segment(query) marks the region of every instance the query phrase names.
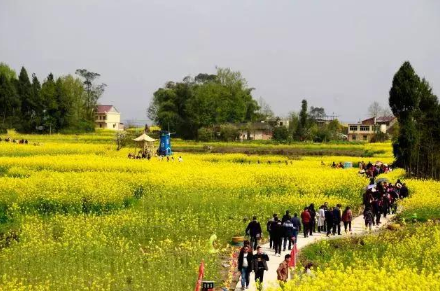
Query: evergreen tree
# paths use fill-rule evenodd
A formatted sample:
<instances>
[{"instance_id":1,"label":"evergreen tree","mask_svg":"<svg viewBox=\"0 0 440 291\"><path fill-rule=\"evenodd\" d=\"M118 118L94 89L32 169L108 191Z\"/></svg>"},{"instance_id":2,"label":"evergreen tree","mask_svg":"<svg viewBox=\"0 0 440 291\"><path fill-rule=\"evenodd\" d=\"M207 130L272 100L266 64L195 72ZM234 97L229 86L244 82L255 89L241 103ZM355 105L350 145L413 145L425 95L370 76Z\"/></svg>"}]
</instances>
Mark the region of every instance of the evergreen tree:
<instances>
[{"instance_id":1,"label":"evergreen tree","mask_svg":"<svg viewBox=\"0 0 440 291\"><path fill-rule=\"evenodd\" d=\"M307 100L303 99L302 102L301 110L299 116L299 121L296 132L296 136L298 140L304 140L305 138L306 133L307 129L307 125L308 115L307 111L308 109Z\"/></svg>"},{"instance_id":2,"label":"evergreen tree","mask_svg":"<svg viewBox=\"0 0 440 291\"><path fill-rule=\"evenodd\" d=\"M396 165L405 168L410 175L413 170L413 165L415 152L419 137L417 131L413 118L420 101L419 87L420 89L420 80L409 62L405 62L394 76L391 89L389 95L389 104L394 116L396 116L399 122L400 130L398 137L393 143L393 149L396 160Z\"/></svg>"},{"instance_id":3,"label":"evergreen tree","mask_svg":"<svg viewBox=\"0 0 440 291\"><path fill-rule=\"evenodd\" d=\"M32 102L34 105L33 111L31 117L31 126L30 126L32 130L36 130L37 127L42 125L43 119L43 114L44 106L43 101L41 97L41 85L36 75L34 73L32 76Z\"/></svg>"},{"instance_id":4,"label":"evergreen tree","mask_svg":"<svg viewBox=\"0 0 440 291\"><path fill-rule=\"evenodd\" d=\"M20 99L21 103L21 119L22 131L26 132L30 132L33 130L32 126L31 121L36 105L33 100L32 85L29 79L26 69L22 66L19 76L17 84L17 93Z\"/></svg>"}]
</instances>

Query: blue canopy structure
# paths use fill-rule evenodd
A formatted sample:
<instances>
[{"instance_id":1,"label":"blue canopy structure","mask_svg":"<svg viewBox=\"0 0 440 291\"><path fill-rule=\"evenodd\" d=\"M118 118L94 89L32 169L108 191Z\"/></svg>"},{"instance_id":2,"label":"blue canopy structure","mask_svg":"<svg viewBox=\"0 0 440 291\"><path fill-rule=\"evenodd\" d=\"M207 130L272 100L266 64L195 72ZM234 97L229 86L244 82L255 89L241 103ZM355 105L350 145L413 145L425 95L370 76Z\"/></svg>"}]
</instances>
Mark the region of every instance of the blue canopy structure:
<instances>
[{"instance_id":1,"label":"blue canopy structure","mask_svg":"<svg viewBox=\"0 0 440 291\"><path fill-rule=\"evenodd\" d=\"M159 155L163 156L167 156L172 155L171 145L170 140L170 132L166 131L161 131L160 134L160 140L159 151Z\"/></svg>"}]
</instances>

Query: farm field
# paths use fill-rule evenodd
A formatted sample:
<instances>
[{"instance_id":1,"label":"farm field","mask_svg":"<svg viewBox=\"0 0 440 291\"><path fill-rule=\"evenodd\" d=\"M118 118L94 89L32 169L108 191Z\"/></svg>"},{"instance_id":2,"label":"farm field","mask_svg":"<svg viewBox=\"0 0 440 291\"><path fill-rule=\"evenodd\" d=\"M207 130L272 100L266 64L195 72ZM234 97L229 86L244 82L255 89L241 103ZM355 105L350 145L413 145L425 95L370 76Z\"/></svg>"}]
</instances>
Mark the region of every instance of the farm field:
<instances>
[{"instance_id":1,"label":"farm field","mask_svg":"<svg viewBox=\"0 0 440 291\"><path fill-rule=\"evenodd\" d=\"M229 154L182 154L183 162L154 159L148 160L127 160L130 149L116 150L109 133L104 135L58 136L27 136L31 144L23 145L0 142L0 263L0 290L191 290L194 286L200 261L204 259L206 266L206 278L216 281L219 287L227 284L221 265L224 257L228 257L231 251L227 244L233 235L242 235L251 216L256 215L263 224L274 213L282 213L287 209L295 213L312 202L319 205L326 201L331 205L338 203L359 209L363 188L368 180L358 175L356 169L331 169L330 164L336 162L368 160L369 158L346 156L288 156ZM427 217L438 214L438 198L430 193L438 188L438 183L426 181L408 181L409 186L416 189L414 197L404 202L404 208L411 212L417 211ZM354 145L383 151L372 158L391 163L389 144ZM212 233L219 237L214 246L218 252L212 252L208 242ZM39 146L33 146L33 137L38 138ZM396 171L391 180L404 174ZM421 205L413 201L424 200ZM320 145L324 148L334 145Z\"/></svg>"}]
</instances>

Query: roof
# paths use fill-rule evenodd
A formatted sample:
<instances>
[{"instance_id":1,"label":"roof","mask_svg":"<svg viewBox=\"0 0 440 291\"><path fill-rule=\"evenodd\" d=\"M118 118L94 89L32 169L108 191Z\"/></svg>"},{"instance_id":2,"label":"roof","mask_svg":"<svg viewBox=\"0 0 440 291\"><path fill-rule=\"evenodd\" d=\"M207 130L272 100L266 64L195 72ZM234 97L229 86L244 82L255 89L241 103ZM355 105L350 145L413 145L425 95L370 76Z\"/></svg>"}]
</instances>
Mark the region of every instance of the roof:
<instances>
[{"instance_id":1,"label":"roof","mask_svg":"<svg viewBox=\"0 0 440 291\"><path fill-rule=\"evenodd\" d=\"M132 140L136 141L141 142L141 141L152 142L156 141L156 139L154 139L144 133L145 134L143 134L140 136Z\"/></svg>"},{"instance_id":2,"label":"roof","mask_svg":"<svg viewBox=\"0 0 440 291\"><path fill-rule=\"evenodd\" d=\"M118 112L116 108L112 105L97 105L96 112L99 113L106 113L112 110L113 108L114 110L114 111Z\"/></svg>"},{"instance_id":3,"label":"roof","mask_svg":"<svg viewBox=\"0 0 440 291\"><path fill-rule=\"evenodd\" d=\"M363 120L361 123L365 125L372 125L380 123L388 123L392 122L395 118L394 116L382 116L380 117L373 117Z\"/></svg>"},{"instance_id":4,"label":"roof","mask_svg":"<svg viewBox=\"0 0 440 291\"><path fill-rule=\"evenodd\" d=\"M390 122L396 118L393 116L381 116L383 117L378 117L376 118L376 122L381 123L385 123Z\"/></svg>"}]
</instances>

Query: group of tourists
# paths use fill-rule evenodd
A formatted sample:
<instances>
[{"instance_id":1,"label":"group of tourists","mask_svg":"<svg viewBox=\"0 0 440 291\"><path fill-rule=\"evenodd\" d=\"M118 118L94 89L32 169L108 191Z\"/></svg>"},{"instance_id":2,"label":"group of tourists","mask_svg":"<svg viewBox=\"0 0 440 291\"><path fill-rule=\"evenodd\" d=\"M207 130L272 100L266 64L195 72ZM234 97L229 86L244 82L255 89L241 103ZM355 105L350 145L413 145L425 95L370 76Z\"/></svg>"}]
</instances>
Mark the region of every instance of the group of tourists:
<instances>
[{"instance_id":1,"label":"group of tourists","mask_svg":"<svg viewBox=\"0 0 440 291\"><path fill-rule=\"evenodd\" d=\"M0 142L4 141L5 142L10 142L18 144L28 144L28 140L26 139L12 139L9 137L2 139L0 136Z\"/></svg>"},{"instance_id":2,"label":"group of tourists","mask_svg":"<svg viewBox=\"0 0 440 291\"><path fill-rule=\"evenodd\" d=\"M381 163L383 162L378 161L374 164L373 165L370 161L366 165L364 161L360 162L359 163L359 172L360 174L364 174L368 177L371 178L376 178L377 176L381 174L385 174L392 171L392 168L387 164Z\"/></svg>"},{"instance_id":3,"label":"group of tourists","mask_svg":"<svg viewBox=\"0 0 440 291\"><path fill-rule=\"evenodd\" d=\"M303 209L299 216L295 212L292 217L288 209L280 220L277 213L267 222L266 227L270 237L269 244L270 248L274 250L275 256L281 257L281 251L291 250L298 241L298 235L302 232L304 239L316 233L324 233L328 236L333 235L342 235L341 228L343 224L345 233L352 233L353 212L350 206L343 208L341 204L331 207L326 202L317 209L313 203ZM385 179L379 179L376 183L373 175L363 197L365 228L371 230L373 225L380 225L380 217L397 212L397 200L409 197L409 192L407 186L399 180L393 185ZM250 272L255 271L255 281L263 283L264 272L268 270L267 264L269 257L258 244L263 234L261 225L255 215L246 228L246 234L250 237L250 241L245 241L244 245L240 252L238 262L238 268L241 273L241 284L243 289L247 289L249 285ZM277 277L280 282L286 282L293 257L288 253L277 269ZM388 169L383 167L370 166L381 171ZM305 273L310 272L310 265L305 267ZM255 249L257 254L252 254Z\"/></svg>"},{"instance_id":4,"label":"group of tourists","mask_svg":"<svg viewBox=\"0 0 440 291\"><path fill-rule=\"evenodd\" d=\"M381 180L376 183L372 177L369 185L363 196L364 213L365 227L371 230L373 225L381 225L380 219L382 215L386 218L388 214L396 213L397 209L397 200L405 198L409 196L409 191L405 183L402 183L399 178L395 184L389 183L385 180Z\"/></svg>"},{"instance_id":5,"label":"group of tourists","mask_svg":"<svg viewBox=\"0 0 440 291\"><path fill-rule=\"evenodd\" d=\"M152 156L151 153L150 153L139 151L140 152L136 155L131 153L128 154L128 158L131 159L144 159L151 160ZM174 156L166 156L154 154L156 155L159 161L163 161L166 160L167 162L174 161L176 161L175 160ZM177 159L179 162L183 162L183 160L182 156L178 156L180 157Z\"/></svg>"}]
</instances>

